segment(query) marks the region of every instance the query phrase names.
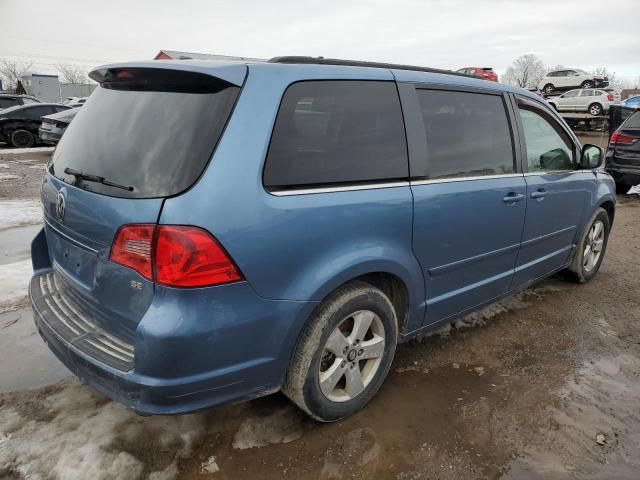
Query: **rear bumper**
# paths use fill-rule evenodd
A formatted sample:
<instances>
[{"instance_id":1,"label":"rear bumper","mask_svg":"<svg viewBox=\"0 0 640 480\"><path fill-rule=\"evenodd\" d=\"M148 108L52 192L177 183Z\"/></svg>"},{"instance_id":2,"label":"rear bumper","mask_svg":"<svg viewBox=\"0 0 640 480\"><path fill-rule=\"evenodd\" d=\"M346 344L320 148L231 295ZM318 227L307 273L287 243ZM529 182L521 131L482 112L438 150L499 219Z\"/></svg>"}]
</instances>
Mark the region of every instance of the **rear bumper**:
<instances>
[{"instance_id":1,"label":"rear bumper","mask_svg":"<svg viewBox=\"0 0 640 480\"><path fill-rule=\"evenodd\" d=\"M616 182L625 184L632 185L640 184L640 168L627 167L619 166L609 166L609 165L604 168L613 178Z\"/></svg>"},{"instance_id":2,"label":"rear bumper","mask_svg":"<svg viewBox=\"0 0 640 480\"><path fill-rule=\"evenodd\" d=\"M49 144L57 144L61 138L61 134L52 131L39 129L39 137L41 141L41 142Z\"/></svg>"},{"instance_id":3,"label":"rear bumper","mask_svg":"<svg viewBox=\"0 0 640 480\"><path fill-rule=\"evenodd\" d=\"M245 297L245 301L256 314L253 318L212 318L211 311L200 311L200 318L187 319L194 305L178 307L184 314L182 318L174 318L172 309L163 304L162 292L155 308L150 308L151 316L143 319L136 333L136 356L134 368L128 371L118 370L79 348L58 332L34 299L33 287L30 288L35 324L40 335L53 353L81 380L114 400L143 414L177 414L190 412L217 405L251 399L277 391L281 385L299 329L315 304L310 302L286 302L265 300L253 294L253 300L246 295L251 288L245 284L237 284L235 289ZM212 289L200 289L195 293L201 295ZM175 297L170 295L165 299L173 304Z\"/></svg>"}]
</instances>

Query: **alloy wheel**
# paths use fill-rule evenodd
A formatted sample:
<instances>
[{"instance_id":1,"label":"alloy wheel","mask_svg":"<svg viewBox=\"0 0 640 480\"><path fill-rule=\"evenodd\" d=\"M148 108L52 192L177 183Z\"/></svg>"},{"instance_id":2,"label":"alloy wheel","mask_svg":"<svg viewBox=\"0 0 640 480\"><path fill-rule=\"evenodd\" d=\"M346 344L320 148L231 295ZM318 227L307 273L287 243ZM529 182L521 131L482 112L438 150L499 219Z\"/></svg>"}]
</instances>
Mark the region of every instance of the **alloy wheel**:
<instances>
[{"instance_id":1,"label":"alloy wheel","mask_svg":"<svg viewBox=\"0 0 640 480\"><path fill-rule=\"evenodd\" d=\"M598 263L601 255L604 243L604 237L605 231L603 222L599 220L592 225L586 239L583 255L583 268L587 273L592 271Z\"/></svg>"},{"instance_id":2,"label":"alloy wheel","mask_svg":"<svg viewBox=\"0 0 640 480\"><path fill-rule=\"evenodd\" d=\"M363 392L375 377L380 367L385 350L385 331L381 320L374 312L367 310L360 310L343 319L336 327L328 338L323 350L319 368L319 377L320 389L326 398L335 402L344 402L352 399Z\"/></svg>"}]
</instances>

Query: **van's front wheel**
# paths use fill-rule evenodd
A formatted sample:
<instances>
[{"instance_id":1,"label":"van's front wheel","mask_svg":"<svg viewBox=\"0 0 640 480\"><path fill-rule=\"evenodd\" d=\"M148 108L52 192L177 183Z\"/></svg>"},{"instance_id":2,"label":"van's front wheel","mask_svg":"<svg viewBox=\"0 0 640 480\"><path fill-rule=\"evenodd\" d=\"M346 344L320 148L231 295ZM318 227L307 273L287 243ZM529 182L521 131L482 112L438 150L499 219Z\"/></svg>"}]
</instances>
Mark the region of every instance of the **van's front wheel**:
<instances>
[{"instance_id":1,"label":"van's front wheel","mask_svg":"<svg viewBox=\"0 0 640 480\"><path fill-rule=\"evenodd\" d=\"M365 406L381 386L391 366L397 342L397 324L395 311L388 297L380 290L362 282L352 282L329 296L318 309L300 336L282 391L304 411L319 421L330 422L352 415Z\"/></svg>"},{"instance_id":2,"label":"van's front wheel","mask_svg":"<svg viewBox=\"0 0 640 480\"><path fill-rule=\"evenodd\" d=\"M591 218L586 229L581 238L573 261L567 272L570 278L579 283L585 283L591 280L595 276L601 265L606 249L611 226L607 212L603 208L598 208Z\"/></svg>"}]
</instances>

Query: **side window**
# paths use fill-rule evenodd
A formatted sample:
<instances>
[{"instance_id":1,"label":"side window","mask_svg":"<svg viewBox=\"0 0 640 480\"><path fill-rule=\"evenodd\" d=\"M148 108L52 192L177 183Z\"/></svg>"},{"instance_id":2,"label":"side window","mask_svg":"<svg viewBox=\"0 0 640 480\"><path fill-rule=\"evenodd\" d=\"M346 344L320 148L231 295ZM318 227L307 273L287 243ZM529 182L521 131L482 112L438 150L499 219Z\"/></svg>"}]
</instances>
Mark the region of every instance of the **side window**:
<instances>
[{"instance_id":1,"label":"side window","mask_svg":"<svg viewBox=\"0 0 640 480\"><path fill-rule=\"evenodd\" d=\"M263 174L263 182L266 188L273 189L288 187L406 179L408 175L408 160L402 113L395 83L376 81L306 81L293 84L285 92L277 116Z\"/></svg>"},{"instance_id":2,"label":"side window","mask_svg":"<svg viewBox=\"0 0 640 480\"><path fill-rule=\"evenodd\" d=\"M0 109L8 108L17 105L17 99L13 98L0 98Z\"/></svg>"},{"instance_id":3,"label":"side window","mask_svg":"<svg viewBox=\"0 0 640 480\"><path fill-rule=\"evenodd\" d=\"M579 92L578 90L573 90L568 92L563 95L563 98L572 98L577 96Z\"/></svg>"},{"instance_id":4,"label":"side window","mask_svg":"<svg viewBox=\"0 0 640 480\"><path fill-rule=\"evenodd\" d=\"M574 155L573 144L568 136L556 122L536 110L520 105L519 111L524 133L527 154L528 172L574 170Z\"/></svg>"},{"instance_id":5,"label":"side window","mask_svg":"<svg viewBox=\"0 0 640 480\"><path fill-rule=\"evenodd\" d=\"M594 96L594 91L590 90L582 90L580 96L583 97L587 97Z\"/></svg>"},{"instance_id":6,"label":"side window","mask_svg":"<svg viewBox=\"0 0 640 480\"><path fill-rule=\"evenodd\" d=\"M429 179L437 179L514 173L514 160L511 136L505 105L501 96L463 92L418 89L417 93L423 117L428 153Z\"/></svg>"}]
</instances>

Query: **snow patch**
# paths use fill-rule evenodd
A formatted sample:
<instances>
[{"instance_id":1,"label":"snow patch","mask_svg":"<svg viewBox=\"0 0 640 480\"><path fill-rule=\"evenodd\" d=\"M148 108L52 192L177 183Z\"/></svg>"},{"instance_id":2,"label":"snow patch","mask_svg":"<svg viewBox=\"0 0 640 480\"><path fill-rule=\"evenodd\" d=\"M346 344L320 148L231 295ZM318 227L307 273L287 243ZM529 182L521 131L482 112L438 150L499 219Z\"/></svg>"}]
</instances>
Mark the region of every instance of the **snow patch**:
<instances>
[{"instance_id":1,"label":"snow patch","mask_svg":"<svg viewBox=\"0 0 640 480\"><path fill-rule=\"evenodd\" d=\"M42 223L42 208L39 200L4 200L0 202L0 230L19 226Z\"/></svg>"},{"instance_id":2,"label":"snow patch","mask_svg":"<svg viewBox=\"0 0 640 480\"><path fill-rule=\"evenodd\" d=\"M14 304L26 297L29 282L33 274L32 264L30 259L15 262L10 264L0 265L0 310L7 310L6 306L10 304Z\"/></svg>"},{"instance_id":3,"label":"snow patch","mask_svg":"<svg viewBox=\"0 0 640 480\"><path fill-rule=\"evenodd\" d=\"M634 185L636 186L632 186L627 193L627 195L640 195L640 185Z\"/></svg>"},{"instance_id":4,"label":"snow patch","mask_svg":"<svg viewBox=\"0 0 640 480\"><path fill-rule=\"evenodd\" d=\"M18 175L2 173L0 173L0 181L4 181L17 179L21 178Z\"/></svg>"},{"instance_id":5,"label":"snow patch","mask_svg":"<svg viewBox=\"0 0 640 480\"><path fill-rule=\"evenodd\" d=\"M266 417L253 417L244 421L236 433L232 444L233 448L242 450L257 447L265 446L270 444L283 443L289 443L301 437L303 432L303 428L302 418L300 412L292 407L287 406Z\"/></svg>"},{"instance_id":6,"label":"snow patch","mask_svg":"<svg viewBox=\"0 0 640 480\"><path fill-rule=\"evenodd\" d=\"M201 466L201 473L208 473L212 474L217 472L221 470L220 469L215 460L215 456L211 456L207 461L202 463Z\"/></svg>"},{"instance_id":7,"label":"snow patch","mask_svg":"<svg viewBox=\"0 0 640 480\"><path fill-rule=\"evenodd\" d=\"M10 168L8 164L6 164L2 163L1 165L0 163L0 168L2 169L6 169Z\"/></svg>"},{"instance_id":8,"label":"snow patch","mask_svg":"<svg viewBox=\"0 0 640 480\"><path fill-rule=\"evenodd\" d=\"M27 478L34 480L95 480L120 479L141 480L146 472L152 471L145 477L154 480L172 480L178 477L177 460L192 455L194 445L211 431L206 413L168 417L140 417L130 410L106 398L74 379L63 383L54 390L46 389L25 392L9 398L0 409L0 478L10 477ZM162 464L147 465L147 461L158 461L158 452L162 452Z\"/></svg>"}]
</instances>

